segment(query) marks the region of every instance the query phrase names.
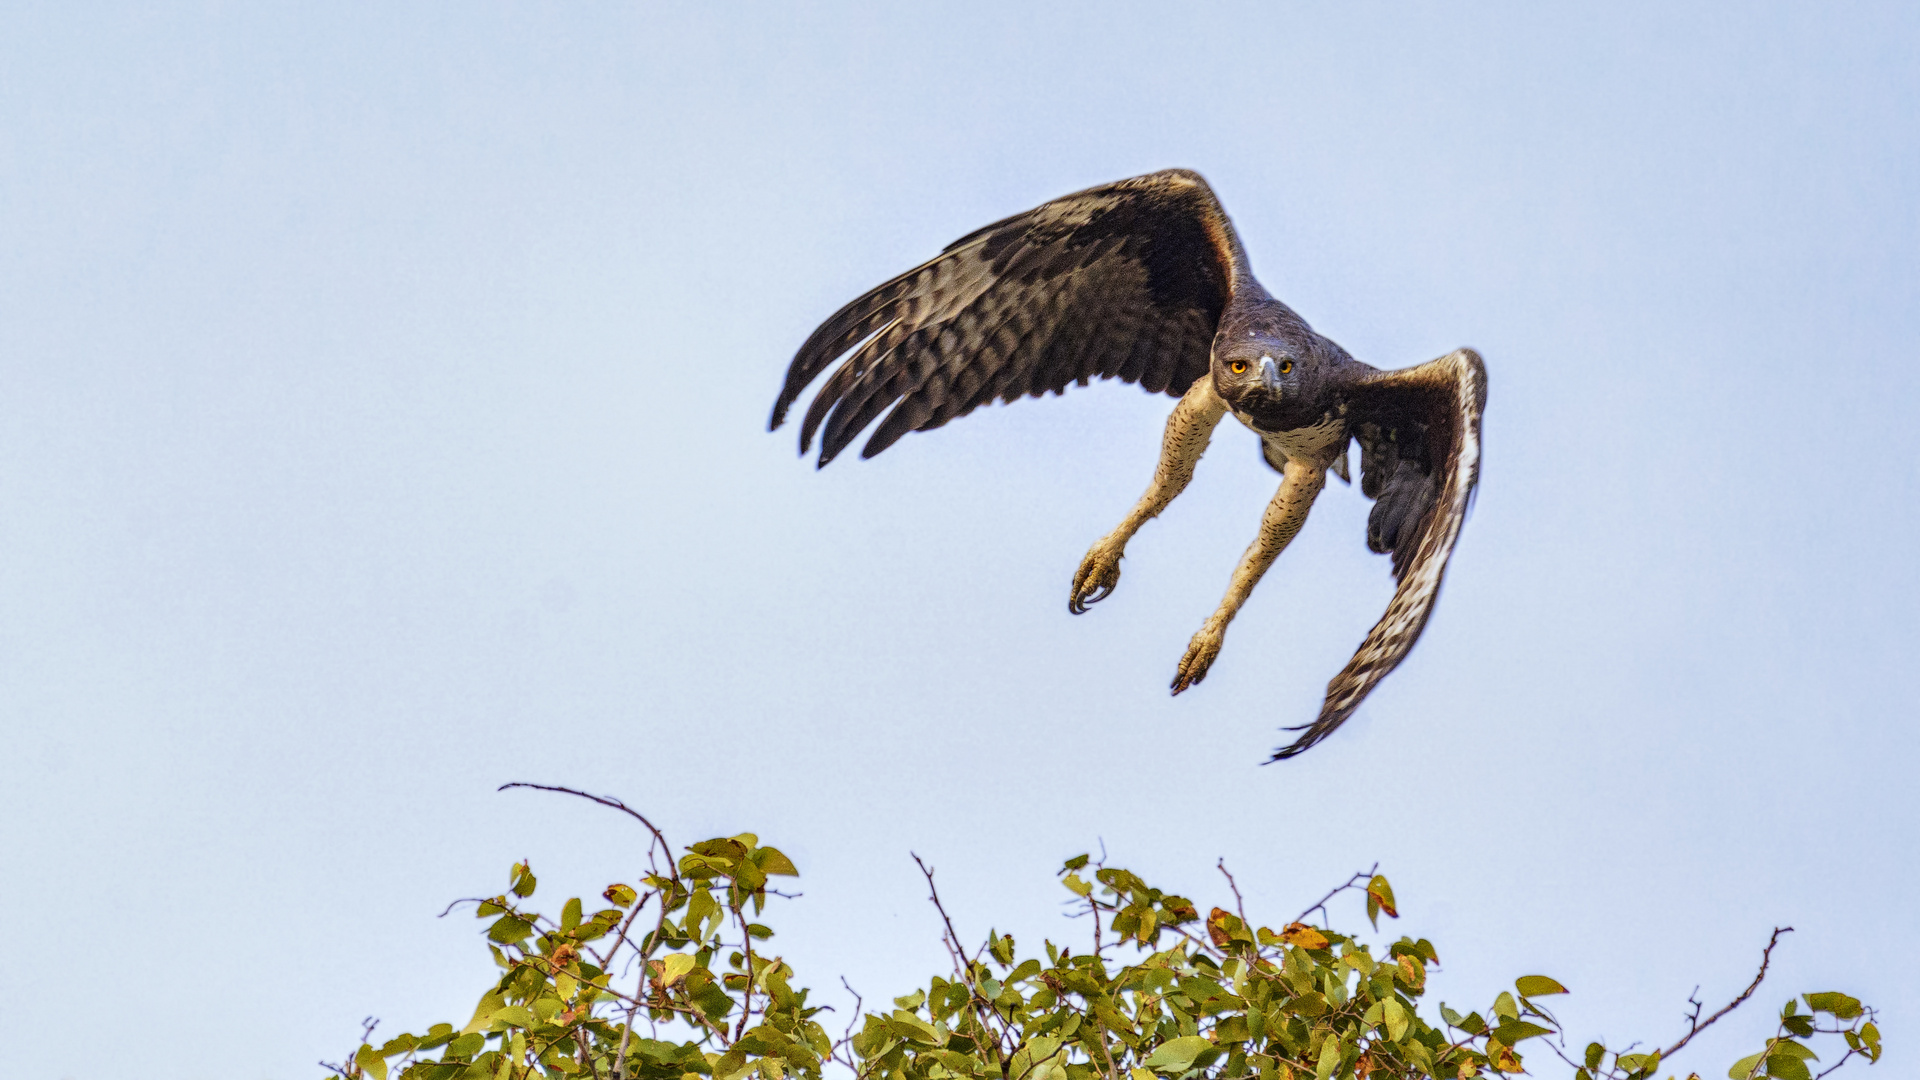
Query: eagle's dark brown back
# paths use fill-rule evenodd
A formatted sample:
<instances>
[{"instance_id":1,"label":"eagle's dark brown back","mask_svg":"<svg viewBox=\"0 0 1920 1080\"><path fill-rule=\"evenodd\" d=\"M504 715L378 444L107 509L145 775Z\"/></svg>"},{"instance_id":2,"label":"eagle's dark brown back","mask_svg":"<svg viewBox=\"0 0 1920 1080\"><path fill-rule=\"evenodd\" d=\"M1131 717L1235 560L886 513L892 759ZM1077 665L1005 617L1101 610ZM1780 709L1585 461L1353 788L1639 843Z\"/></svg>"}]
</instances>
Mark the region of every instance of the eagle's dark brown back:
<instances>
[{"instance_id":1,"label":"eagle's dark brown back","mask_svg":"<svg viewBox=\"0 0 1920 1080\"><path fill-rule=\"evenodd\" d=\"M1189 170L1168 170L1081 191L988 226L955 241L941 255L853 300L814 331L793 359L769 426L777 429L806 387L837 359L849 352L811 401L801 428L801 453L821 434L820 466L834 459L868 424L885 415L861 452L871 458L911 430L930 430L996 399L1007 402L1113 377L1177 397L1208 371L1212 341L1222 313L1237 289L1257 289L1231 224L1202 176Z\"/></svg>"}]
</instances>

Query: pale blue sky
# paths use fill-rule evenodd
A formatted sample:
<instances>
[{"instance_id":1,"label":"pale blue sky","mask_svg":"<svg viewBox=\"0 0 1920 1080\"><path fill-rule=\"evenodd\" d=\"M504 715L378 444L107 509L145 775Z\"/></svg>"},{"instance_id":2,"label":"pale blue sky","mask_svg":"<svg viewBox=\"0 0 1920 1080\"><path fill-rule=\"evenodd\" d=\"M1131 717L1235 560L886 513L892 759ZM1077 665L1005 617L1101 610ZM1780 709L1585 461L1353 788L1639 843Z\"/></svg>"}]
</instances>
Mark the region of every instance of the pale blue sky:
<instances>
[{"instance_id":1,"label":"pale blue sky","mask_svg":"<svg viewBox=\"0 0 1920 1080\"><path fill-rule=\"evenodd\" d=\"M1211 902L1221 855L1274 919L1378 858L1404 901L1399 930L1434 939L1446 964L1436 996L1479 1005L1518 973L1554 974L1574 1036L1673 1038L1694 985L1711 1002L1744 986L1769 927L1796 925L1759 1000L1673 1066L1719 1076L1792 991L1845 988L1887 1008L1888 1077L1915 1063L1916 622L1915 340L1920 340L1920 16L1912 5L1335 5L755 7L616 5L9 5L0 8L0 850L0 919L15 935L0 993L8 1077L309 1077L375 1014L389 1033L467 1014L490 968L469 919L434 921L448 899L497 888L522 856L558 891L632 876L642 845L603 811L493 787L520 778L620 793L685 842L751 828L792 854L806 876L776 941L810 984L895 995L944 962L908 849L936 863L964 931L1061 937L1057 861L1104 839L1115 860ZM1258 768L1282 725L1301 722L1390 593L1386 562L1363 549L1364 499L1336 487L1234 626L1206 684L1170 701L1165 684L1255 526L1274 482L1244 431L1223 429L1191 490L1134 543L1119 594L1079 620L1064 610L1073 567L1145 485L1169 401L1113 384L986 412L817 474L763 423L791 350L835 306L981 224L1086 185L1176 165L1213 181L1267 286L1363 360L1393 368L1473 344L1491 369L1484 483L1427 638L1343 731L1296 762Z\"/></svg>"}]
</instances>

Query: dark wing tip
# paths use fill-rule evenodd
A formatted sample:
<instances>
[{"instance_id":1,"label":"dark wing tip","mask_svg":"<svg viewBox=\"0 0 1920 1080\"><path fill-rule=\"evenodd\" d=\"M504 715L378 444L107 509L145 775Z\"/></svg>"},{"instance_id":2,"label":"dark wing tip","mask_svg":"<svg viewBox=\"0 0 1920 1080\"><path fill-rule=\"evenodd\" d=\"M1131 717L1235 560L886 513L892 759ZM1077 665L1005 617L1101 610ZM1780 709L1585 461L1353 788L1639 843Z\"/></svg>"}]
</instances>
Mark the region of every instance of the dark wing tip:
<instances>
[{"instance_id":1,"label":"dark wing tip","mask_svg":"<svg viewBox=\"0 0 1920 1080\"><path fill-rule=\"evenodd\" d=\"M1298 756L1318 744L1349 719L1358 706L1358 701L1351 702L1344 707L1335 707L1333 700L1335 691L1330 687L1327 701L1323 705L1321 714L1312 724L1281 729L1285 731L1304 731L1291 743L1274 751L1264 764L1269 764Z\"/></svg>"}]
</instances>

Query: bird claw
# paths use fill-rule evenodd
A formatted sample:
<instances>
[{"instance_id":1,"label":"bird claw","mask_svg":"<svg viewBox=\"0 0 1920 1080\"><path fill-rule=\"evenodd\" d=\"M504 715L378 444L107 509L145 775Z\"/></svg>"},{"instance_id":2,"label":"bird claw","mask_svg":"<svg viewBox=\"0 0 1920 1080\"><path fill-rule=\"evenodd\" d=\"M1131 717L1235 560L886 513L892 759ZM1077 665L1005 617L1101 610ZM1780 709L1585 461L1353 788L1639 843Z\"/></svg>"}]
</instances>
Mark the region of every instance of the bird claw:
<instances>
[{"instance_id":1,"label":"bird claw","mask_svg":"<svg viewBox=\"0 0 1920 1080\"><path fill-rule=\"evenodd\" d=\"M1203 681L1211 665L1219 653L1224 637L1222 632L1209 626L1201 629L1193 638L1177 669L1176 675L1171 685L1171 693L1176 696L1185 690Z\"/></svg>"},{"instance_id":2,"label":"bird claw","mask_svg":"<svg viewBox=\"0 0 1920 1080\"><path fill-rule=\"evenodd\" d=\"M1074 577L1069 600L1069 611L1074 614L1085 614L1089 605L1099 602L1113 593L1120 576L1120 554L1109 550L1102 544L1096 544L1085 556Z\"/></svg>"}]
</instances>

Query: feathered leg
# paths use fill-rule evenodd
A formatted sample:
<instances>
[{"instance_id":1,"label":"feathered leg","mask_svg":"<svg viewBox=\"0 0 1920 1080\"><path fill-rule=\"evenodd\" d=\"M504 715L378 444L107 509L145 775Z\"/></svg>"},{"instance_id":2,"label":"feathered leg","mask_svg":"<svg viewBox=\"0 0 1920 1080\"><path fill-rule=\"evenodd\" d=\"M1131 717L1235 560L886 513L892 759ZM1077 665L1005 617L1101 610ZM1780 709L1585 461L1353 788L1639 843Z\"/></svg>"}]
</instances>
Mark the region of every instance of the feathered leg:
<instances>
[{"instance_id":1,"label":"feathered leg","mask_svg":"<svg viewBox=\"0 0 1920 1080\"><path fill-rule=\"evenodd\" d=\"M1110 596L1120 577L1119 565L1127 543L1147 521L1158 515L1189 484L1196 464L1208 446L1212 432L1228 409L1225 403L1214 391L1210 376L1198 379L1175 407L1166 425L1160 458L1149 487L1124 520L1115 529L1092 546L1074 576L1068 609L1075 614L1084 613L1089 605Z\"/></svg>"},{"instance_id":2,"label":"feathered leg","mask_svg":"<svg viewBox=\"0 0 1920 1080\"><path fill-rule=\"evenodd\" d=\"M1202 681L1219 651L1227 627L1265 572L1303 526L1313 503L1326 484L1327 463L1288 459L1284 465L1282 483L1265 511L1259 534L1246 550L1235 570L1222 603L1193 638L1179 666L1171 688L1174 695Z\"/></svg>"}]
</instances>

